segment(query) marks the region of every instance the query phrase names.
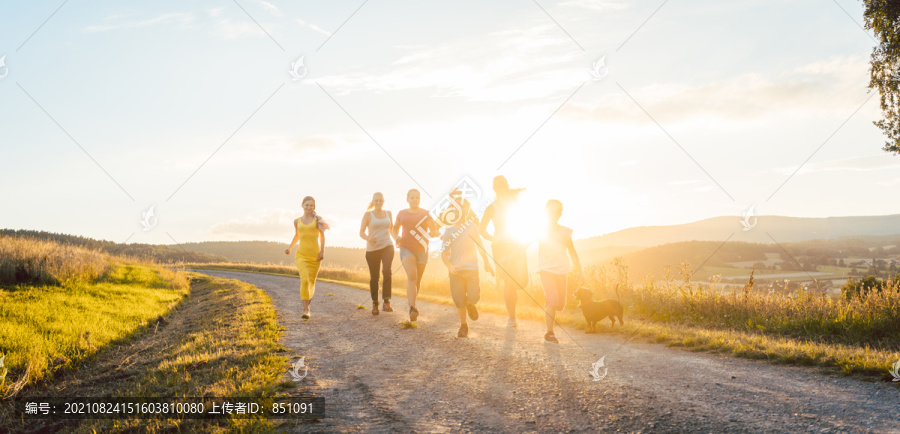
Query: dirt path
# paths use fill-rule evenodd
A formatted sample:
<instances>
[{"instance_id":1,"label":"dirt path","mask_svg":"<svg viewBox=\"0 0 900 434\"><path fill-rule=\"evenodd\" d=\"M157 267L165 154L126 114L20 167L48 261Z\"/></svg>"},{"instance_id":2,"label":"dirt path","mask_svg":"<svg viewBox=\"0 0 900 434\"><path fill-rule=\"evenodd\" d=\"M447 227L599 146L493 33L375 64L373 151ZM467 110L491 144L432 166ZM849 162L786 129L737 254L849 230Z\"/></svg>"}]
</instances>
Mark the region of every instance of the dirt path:
<instances>
[{"instance_id":1,"label":"dirt path","mask_svg":"<svg viewBox=\"0 0 900 434\"><path fill-rule=\"evenodd\" d=\"M449 432L453 431L552 432L640 431L645 432L900 432L900 389L894 384L866 382L821 374L809 368L774 366L763 362L676 350L663 345L630 342L620 347L622 335L587 335L575 330L557 331L560 345L543 343L543 324L521 320L519 329L506 329L504 316L485 314L476 322L470 321L469 339L455 338L458 322L452 307L420 302L419 329L402 329L398 322L406 318L406 298L395 299L395 312L372 316L368 310L356 310L357 303L370 307L369 293L341 285L318 282L310 322L300 320L299 281L295 278L226 271L201 271L207 274L244 280L269 292L286 330L283 344L305 359L310 371L298 386L325 397L327 409L317 420L297 427L305 431L358 431ZM604 354L609 376L595 383L588 374L591 364Z\"/></svg>"}]
</instances>

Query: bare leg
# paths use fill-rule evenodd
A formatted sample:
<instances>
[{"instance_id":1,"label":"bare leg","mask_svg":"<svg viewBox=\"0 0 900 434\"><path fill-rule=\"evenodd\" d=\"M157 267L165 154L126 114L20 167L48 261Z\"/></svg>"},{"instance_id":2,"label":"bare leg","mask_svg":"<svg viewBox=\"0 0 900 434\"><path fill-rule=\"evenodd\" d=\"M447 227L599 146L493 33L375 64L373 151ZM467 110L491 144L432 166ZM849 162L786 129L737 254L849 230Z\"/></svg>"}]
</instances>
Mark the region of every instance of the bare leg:
<instances>
[{"instance_id":1,"label":"bare leg","mask_svg":"<svg viewBox=\"0 0 900 434\"><path fill-rule=\"evenodd\" d=\"M427 264L417 264L416 290L417 294L421 286L421 281L424 274L425 270Z\"/></svg>"},{"instance_id":2,"label":"bare leg","mask_svg":"<svg viewBox=\"0 0 900 434\"><path fill-rule=\"evenodd\" d=\"M409 306L413 308L416 308L417 284L417 277L418 269L415 256L409 256L402 259L402 263L406 274L407 283L406 288Z\"/></svg>"},{"instance_id":3,"label":"bare leg","mask_svg":"<svg viewBox=\"0 0 900 434\"><path fill-rule=\"evenodd\" d=\"M554 334L554 330L553 326L555 321L556 314L556 310L551 307L547 307L545 311L545 317L547 333Z\"/></svg>"},{"instance_id":4,"label":"bare leg","mask_svg":"<svg viewBox=\"0 0 900 434\"><path fill-rule=\"evenodd\" d=\"M466 308L457 308L458 314L460 321L460 326L467 325L467 312Z\"/></svg>"},{"instance_id":5,"label":"bare leg","mask_svg":"<svg viewBox=\"0 0 900 434\"><path fill-rule=\"evenodd\" d=\"M516 316L516 308L518 296L517 290L517 286L514 282L504 281L504 295L506 307L507 308L510 320L515 320Z\"/></svg>"}]
</instances>

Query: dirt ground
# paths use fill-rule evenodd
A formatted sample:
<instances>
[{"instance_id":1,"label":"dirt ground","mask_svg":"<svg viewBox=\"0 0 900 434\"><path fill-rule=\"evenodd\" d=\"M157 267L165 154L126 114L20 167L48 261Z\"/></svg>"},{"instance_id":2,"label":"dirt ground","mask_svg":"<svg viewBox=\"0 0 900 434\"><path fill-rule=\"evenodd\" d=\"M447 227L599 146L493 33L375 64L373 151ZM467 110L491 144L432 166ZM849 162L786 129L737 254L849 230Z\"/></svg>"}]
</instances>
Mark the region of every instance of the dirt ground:
<instances>
[{"instance_id":1,"label":"dirt ground","mask_svg":"<svg viewBox=\"0 0 900 434\"><path fill-rule=\"evenodd\" d=\"M300 319L299 280L295 278L226 271L201 271L211 275L233 278L254 284L271 295L286 331L282 342L309 365L309 375L297 383L296 393L313 393L326 401L314 419L289 423L286 428L299 431L452 432L461 431L532 432L900 432L900 388L897 384L868 382L825 374L813 368L770 365L764 362L675 349L659 344L628 342L620 335L589 335L568 328L556 331L560 344L543 342L544 324L534 321L520 321L519 328L506 328L506 317L484 313L478 321L469 321L469 338L457 338L458 318L450 306L419 302L419 329L405 329L398 323L406 318L407 304L404 297L393 301L395 312L372 316L368 309L372 304L366 291L324 282L317 283L310 322ZM603 355L608 376L593 382L588 370ZM358 303L368 307L357 311Z\"/></svg>"}]
</instances>

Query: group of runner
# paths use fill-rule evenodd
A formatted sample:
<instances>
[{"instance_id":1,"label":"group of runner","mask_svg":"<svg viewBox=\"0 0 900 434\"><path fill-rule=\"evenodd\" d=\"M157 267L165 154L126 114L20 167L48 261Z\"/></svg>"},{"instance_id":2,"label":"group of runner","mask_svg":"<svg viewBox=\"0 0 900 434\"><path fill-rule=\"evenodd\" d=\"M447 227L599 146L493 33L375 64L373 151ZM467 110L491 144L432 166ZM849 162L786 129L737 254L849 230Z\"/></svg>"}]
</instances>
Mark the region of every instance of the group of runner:
<instances>
[{"instance_id":1,"label":"group of runner","mask_svg":"<svg viewBox=\"0 0 900 434\"><path fill-rule=\"evenodd\" d=\"M507 327L517 327L516 310L518 291L528 284L526 252L528 244L519 242L512 232L512 219L521 218L512 212L522 189L512 189L504 176L496 176L492 182L496 197L479 219L459 190L452 191L449 196L452 203L435 221L428 210L420 207L420 192L414 189L407 191L408 208L398 212L395 219L384 207L383 193L375 192L362 219L359 234L366 242L366 259L370 273L370 292L373 304L372 315L391 311L392 265L396 245L406 275L409 321L416 322L420 314L415 303L428 260L428 239L440 236L442 241L441 260L447 266L450 292L460 320L457 337L468 337L467 316L473 320L478 318L477 304L481 296L478 255L481 255L484 270L497 278L503 290L508 316ZM566 301L567 273L574 270L580 283L583 279L580 262L572 240L572 230L559 224L563 206L557 199L546 202L546 228L532 228L541 235L538 244L538 271L546 302L546 341L557 343L553 327L557 312L564 308ZM313 298L317 273L324 255L326 222L315 213L315 200L307 195L302 202L304 214L294 221L294 237L285 253L289 254L296 243L295 261L301 279L302 319L310 319L310 302ZM381 283L382 306L379 311L379 279ZM491 242L491 253L484 247L483 240ZM493 233L488 233L488 226L493 222Z\"/></svg>"}]
</instances>

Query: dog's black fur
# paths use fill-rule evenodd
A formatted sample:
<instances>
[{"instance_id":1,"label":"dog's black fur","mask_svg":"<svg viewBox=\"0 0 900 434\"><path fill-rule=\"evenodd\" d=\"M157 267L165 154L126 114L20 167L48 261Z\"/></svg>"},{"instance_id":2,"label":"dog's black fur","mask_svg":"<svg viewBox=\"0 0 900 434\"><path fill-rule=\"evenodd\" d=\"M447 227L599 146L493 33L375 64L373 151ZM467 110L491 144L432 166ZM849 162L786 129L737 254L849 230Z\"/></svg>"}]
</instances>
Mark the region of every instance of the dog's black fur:
<instances>
[{"instance_id":1,"label":"dog's black fur","mask_svg":"<svg viewBox=\"0 0 900 434\"><path fill-rule=\"evenodd\" d=\"M580 306L588 325L587 333L596 332L596 324L608 317L614 326L618 317L620 325L624 324L622 319L623 313L623 307L619 301L611 299L607 299L597 302L592 300L593 295L591 291L585 288L581 288L575 291L575 298Z\"/></svg>"}]
</instances>

